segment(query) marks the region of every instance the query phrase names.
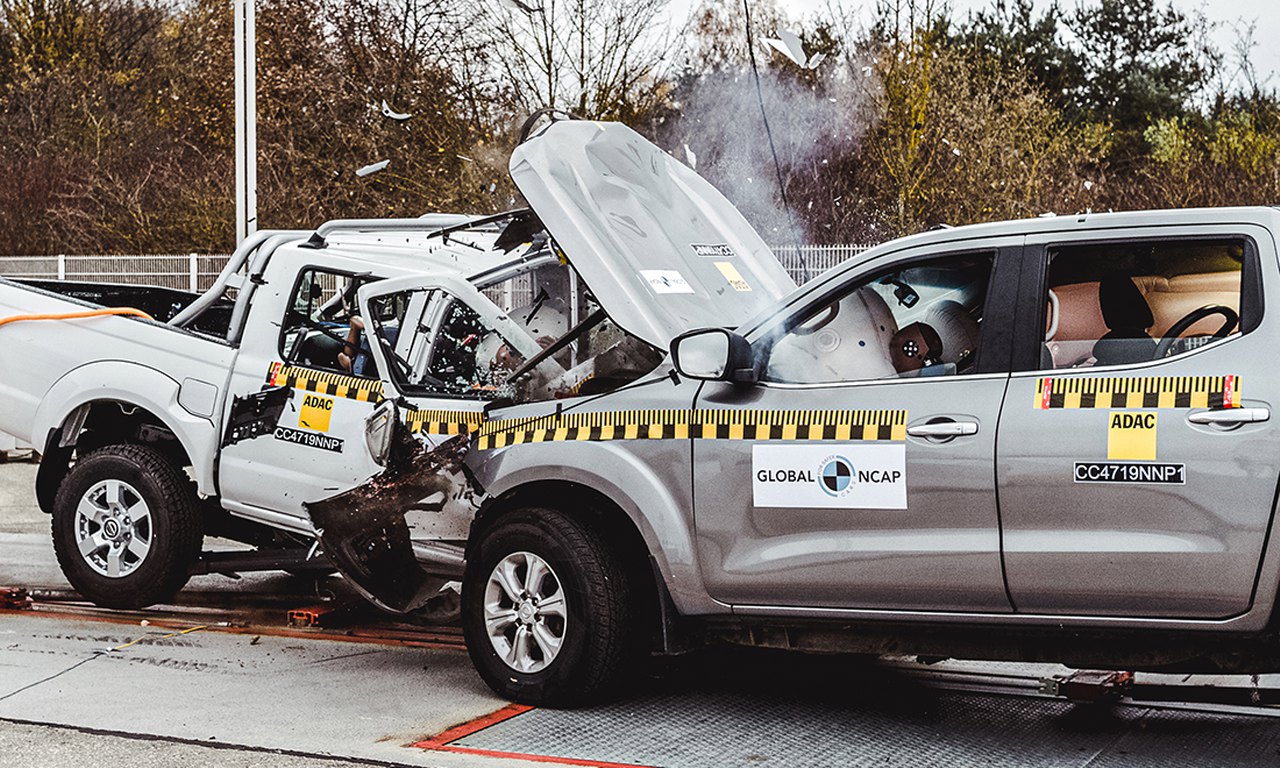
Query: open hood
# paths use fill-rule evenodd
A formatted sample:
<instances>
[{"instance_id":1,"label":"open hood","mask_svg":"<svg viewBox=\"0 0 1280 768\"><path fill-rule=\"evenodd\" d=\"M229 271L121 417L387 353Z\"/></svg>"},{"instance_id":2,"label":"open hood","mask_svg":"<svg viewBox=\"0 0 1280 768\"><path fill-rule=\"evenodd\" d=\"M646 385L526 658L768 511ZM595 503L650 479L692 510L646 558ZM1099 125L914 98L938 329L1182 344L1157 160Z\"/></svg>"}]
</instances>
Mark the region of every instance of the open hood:
<instances>
[{"instance_id":1,"label":"open hood","mask_svg":"<svg viewBox=\"0 0 1280 768\"><path fill-rule=\"evenodd\" d=\"M690 169L621 123L559 120L514 149L509 170L516 185L612 320L630 333L665 350L678 334L699 327L736 327L795 288L795 284L754 229L721 193Z\"/></svg>"}]
</instances>

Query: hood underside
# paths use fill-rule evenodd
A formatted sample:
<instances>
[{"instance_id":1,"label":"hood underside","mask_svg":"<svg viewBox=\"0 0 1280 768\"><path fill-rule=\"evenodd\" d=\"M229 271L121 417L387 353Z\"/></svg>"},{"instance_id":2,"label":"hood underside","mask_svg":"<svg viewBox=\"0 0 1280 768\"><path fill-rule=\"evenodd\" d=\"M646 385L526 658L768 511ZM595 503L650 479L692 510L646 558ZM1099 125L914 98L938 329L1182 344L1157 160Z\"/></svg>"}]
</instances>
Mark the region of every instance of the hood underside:
<instances>
[{"instance_id":1,"label":"hood underside","mask_svg":"<svg viewBox=\"0 0 1280 768\"><path fill-rule=\"evenodd\" d=\"M736 327L795 288L795 284L763 240L737 210L718 190L683 164L623 124L562 119L553 123L515 149L509 165L512 178L549 232L614 322L634 335L663 349L679 334L700 327Z\"/></svg>"}]
</instances>

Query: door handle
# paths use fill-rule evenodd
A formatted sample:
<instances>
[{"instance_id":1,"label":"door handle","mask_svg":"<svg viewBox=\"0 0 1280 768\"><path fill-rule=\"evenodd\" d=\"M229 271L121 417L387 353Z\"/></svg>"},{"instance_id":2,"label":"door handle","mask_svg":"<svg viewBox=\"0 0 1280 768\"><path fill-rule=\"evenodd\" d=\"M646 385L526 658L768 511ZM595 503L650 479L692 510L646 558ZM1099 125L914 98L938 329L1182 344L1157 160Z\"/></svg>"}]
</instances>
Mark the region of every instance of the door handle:
<instances>
[{"instance_id":1,"label":"door handle","mask_svg":"<svg viewBox=\"0 0 1280 768\"><path fill-rule=\"evenodd\" d=\"M1250 407L1248 408L1234 408L1192 411L1188 416L1188 421L1195 424L1210 425L1227 425L1262 422L1269 420L1270 414L1269 408L1263 407Z\"/></svg>"},{"instance_id":2,"label":"door handle","mask_svg":"<svg viewBox=\"0 0 1280 768\"><path fill-rule=\"evenodd\" d=\"M924 424L908 427L907 434L916 437L934 438L964 436L978 434L978 424L974 422L945 421Z\"/></svg>"}]
</instances>

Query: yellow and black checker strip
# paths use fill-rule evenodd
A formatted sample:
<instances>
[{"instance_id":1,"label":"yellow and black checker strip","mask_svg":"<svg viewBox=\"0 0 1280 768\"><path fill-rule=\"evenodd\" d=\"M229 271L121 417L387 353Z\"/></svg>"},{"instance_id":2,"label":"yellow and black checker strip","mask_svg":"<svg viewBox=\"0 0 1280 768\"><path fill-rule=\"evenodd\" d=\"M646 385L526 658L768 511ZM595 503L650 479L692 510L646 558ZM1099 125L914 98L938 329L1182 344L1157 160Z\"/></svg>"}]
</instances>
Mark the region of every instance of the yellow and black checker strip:
<instances>
[{"instance_id":1,"label":"yellow and black checker strip","mask_svg":"<svg viewBox=\"0 0 1280 768\"><path fill-rule=\"evenodd\" d=\"M1224 376L1172 377L1141 377L1065 378L1043 377L1038 380L1035 403L1036 409L1086 409L1217 408L1240 407L1240 376Z\"/></svg>"},{"instance_id":2,"label":"yellow and black checker strip","mask_svg":"<svg viewBox=\"0 0 1280 768\"><path fill-rule=\"evenodd\" d=\"M422 433L436 435L457 435L475 432L479 430L484 420L483 412L477 411L415 410L405 414L405 421L413 433Z\"/></svg>"},{"instance_id":3,"label":"yellow and black checker strip","mask_svg":"<svg viewBox=\"0 0 1280 768\"><path fill-rule=\"evenodd\" d=\"M288 386L299 390L364 402L379 403L382 399L383 387L381 381L287 365L277 362L272 364L267 377L268 384L275 386Z\"/></svg>"},{"instance_id":4,"label":"yellow and black checker strip","mask_svg":"<svg viewBox=\"0 0 1280 768\"><path fill-rule=\"evenodd\" d=\"M480 450L537 442L662 439L902 441L906 438L907 410L770 410L672 409L575 413L486 421L481 411L413 410L404 415L411 432L442 435L477 433ZM304 391L376 404L383 399L382 382L277 363L272 364L266 380L271 386L287 386Z\"/></svg>"},{"instance_id":5,"label":"yellow and black checker strip","mask_svg":"<svg viewBox=\"0 0 1280 768\"><path fill-rule=\"evenodd\" d=\"M643 410L563 414L531 419L511 419L487 421L480 428L477 447L483 450L537 442L657 439L802 440L866 440L905 441L907 416L906 410L747 410L673 409L669 410Z\"/></svg>"}]
</instances>

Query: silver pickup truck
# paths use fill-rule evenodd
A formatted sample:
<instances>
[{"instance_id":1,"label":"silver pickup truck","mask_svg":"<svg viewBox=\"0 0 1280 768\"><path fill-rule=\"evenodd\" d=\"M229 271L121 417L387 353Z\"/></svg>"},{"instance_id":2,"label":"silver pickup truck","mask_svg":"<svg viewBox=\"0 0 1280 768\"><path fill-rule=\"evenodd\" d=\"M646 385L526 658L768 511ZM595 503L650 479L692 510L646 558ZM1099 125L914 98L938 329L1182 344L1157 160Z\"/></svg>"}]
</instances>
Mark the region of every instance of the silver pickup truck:
<instances>
[{"instance_id":1,"label":"silver pickup truck","mask_svg":"<svg viewBox=\"0 0 1280 768\"><path fill-rule=\"evenodd\" d=\"M1280 319L1264 305L1280 302L1279 210L1265 208L1084 215L945 229L887 243L797 288L761 238L716 189L621 124L559 120L531 134L512 154L511 173L531 208L490 217L332 222L313 232L264 233L244 244L209 294L0 280L0 426L43 451L37 489L62 567L75 587L102 605L132 607L167 599L195 571L300 566L321 554L383 609L413 613L449 580L462 581L462 619L474 665L494 690L523 702L567 704L602 695L646 652L675 652L712 640L822 652L888 652L1038 660L1133 669L1277 670L1280 545L1271 535L1280 473L1280 436L1269 414L1280 388L1268 351ZM14 316L91 312L128 305L151 316L13 321ZM218 534L255 545L254 553L201 553L201 538Z\"/></svg>"}]
</instances>

